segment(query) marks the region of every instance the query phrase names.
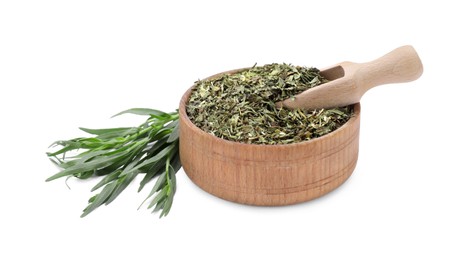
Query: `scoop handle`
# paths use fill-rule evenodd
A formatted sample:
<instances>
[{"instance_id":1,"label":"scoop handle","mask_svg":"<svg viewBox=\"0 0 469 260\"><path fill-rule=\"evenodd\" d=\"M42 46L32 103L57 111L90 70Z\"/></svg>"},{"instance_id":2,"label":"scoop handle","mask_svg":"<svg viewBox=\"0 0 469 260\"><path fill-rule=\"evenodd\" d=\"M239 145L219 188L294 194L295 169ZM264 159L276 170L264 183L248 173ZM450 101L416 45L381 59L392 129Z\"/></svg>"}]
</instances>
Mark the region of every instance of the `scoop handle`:
<instances>
[{"instance_id":1,"label":"scoop handle","mask_svg":"<svg viewBox=\"0 0 469 260\"><path fill-rule=\"evenodd\" d=\"M417 53L413 47L409 45L398 48L375 60L366 63L356 64L356 69L354 77L355 79L356 85L362 88L362 94L371 88L380 85L394 83L399 83L412 81L417 79L423 74L423 65Z\"/></svg>"}]
</instances>

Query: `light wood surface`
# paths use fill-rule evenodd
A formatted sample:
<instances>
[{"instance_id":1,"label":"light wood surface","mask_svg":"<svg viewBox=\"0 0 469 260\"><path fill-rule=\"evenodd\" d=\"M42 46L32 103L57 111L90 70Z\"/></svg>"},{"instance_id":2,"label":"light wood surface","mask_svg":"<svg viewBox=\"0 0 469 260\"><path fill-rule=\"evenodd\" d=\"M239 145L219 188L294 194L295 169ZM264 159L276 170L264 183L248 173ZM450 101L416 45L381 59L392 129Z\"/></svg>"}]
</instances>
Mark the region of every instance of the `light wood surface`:
<instances>
[{"instance_id":1,"label":"light wood surface","mask_svg":"<svg viewBox=\"0 0 469 260\"><path fill-rule=\"evenodd\" d=\"M370 62L364 63L343 62L329 68L321 70L321 74L328 79L332 81L311 89L305 91L299 94L294 97L278 103L277 105L292 108L303 108L310 109L335 107L358 103L365 92L376 86L393 83L399 83L412 81L420 77L423 72L423 67L420 59L413 46L403 46L390 52L382 57Z\"/></svg>"},{"instance_id":2,"label":"light wood surface","mask_svg":"<svg viewBox=\"0 0 469 260\"><path fill-rule=\"evenodd\" d=\"M246 204L271 206L293 204L313 199L325 194L338 187L353 173L358 157L360 109L360 104L354 104L354 116L342 127L331 133L319 138L294 144L282 145L260 145L246 144L229 141L216 137L201 130L190 121L186 113L186 104L191 92L190 88L182 98L179 106L180 122L180 156L184 170L191 180L202 189L216 196L231 201ZM227 72L231 73L238 70Z\"/></svg>"}]
</instances>

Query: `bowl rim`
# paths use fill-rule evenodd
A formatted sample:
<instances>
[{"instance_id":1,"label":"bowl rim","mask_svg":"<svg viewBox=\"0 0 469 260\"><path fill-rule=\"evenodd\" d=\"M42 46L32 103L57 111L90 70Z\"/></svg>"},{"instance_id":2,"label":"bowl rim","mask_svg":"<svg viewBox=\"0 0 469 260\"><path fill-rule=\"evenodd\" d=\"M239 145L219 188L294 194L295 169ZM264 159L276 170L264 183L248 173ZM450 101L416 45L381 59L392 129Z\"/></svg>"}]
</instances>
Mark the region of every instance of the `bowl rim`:
<instances>
[{"instance_id":1,"label":"bowl rim","mask_svg":"<svg viewBox=\"0 0 469 260\"><path fill-rule=\"evenodd\" d=\"M328 134L305 141L301 141L296 143L284 144L251 144L229 140L224 139L211 134L206 132L195 125L188 117L186 110L186 105L192 91L195 88L196 84L194 84L185 92L180 101L179 108L179 112L180 120L185 120L189 127L198 133L201 134L207 138L211 138L218 141L222 142L226 142L231 145L242 147L261 147L269 149L279 147L285 147L283 148L291 147L306 146L311 145L315 143L320 142L326 139L332 138L352 125L360 118L361 107L359 103L352 104L353 108L353 113L351 117L342 125L338 128ZM218 73L201 80L206 80L220 76L226 74L230 74L250 68L241 68Z\"/></svg>"}]
</instances>

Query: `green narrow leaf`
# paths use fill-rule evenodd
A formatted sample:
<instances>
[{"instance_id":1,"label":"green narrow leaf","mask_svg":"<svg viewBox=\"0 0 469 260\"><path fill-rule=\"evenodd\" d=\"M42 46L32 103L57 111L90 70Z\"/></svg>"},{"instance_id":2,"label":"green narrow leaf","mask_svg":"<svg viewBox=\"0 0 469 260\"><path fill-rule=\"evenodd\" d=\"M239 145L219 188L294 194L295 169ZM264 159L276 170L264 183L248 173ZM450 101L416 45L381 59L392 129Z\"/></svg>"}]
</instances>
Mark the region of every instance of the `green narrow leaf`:
<instances>
[{"instance_id":1,"label":"green narrow leaf","mask_svg":"<svg viewBox=\"0 0 469 260\"><path fill-rule=\"evenodd\" d=\"M166 179L164 175L160 174L152 189L149 194L141 204L139 207L139 208L151 197L158 191L159 191L164 187Z\"/></svg>"},{"instance_id":2,"label":"green narrow leaf","mask_svg":"<svg viewBox=\"0 0 469 260\"><path fill-rule=\"evenodd\" d=\"M96 198L99 194L100 193L96 194L93 196L89 198L88 203L92 203Z\"/></svg>"},{"instance_id":3,"label":"green narrow leaf","mask_svg":"<svg viewBox=\"0 0 469 260\"><path fill-rule=\"evenodd\" d=\"M174 142L174 141L178 140L179 136L179 120L177 120L177 122L174 127L171 133L168 138L167 142L170 143Z\"/></svg>"},{"instance_id":4,"label":"green narrow leaf","mask_svg":"<svg viewBox=\"0 0 469 260\"><path fill-rule=\"evenodd\" d=\"M154 177L159 176L164 173L165 173L165 161L161 161L154 165L156 170L150 169L140 183L140 185L138 191L139 192L143 189L146 184L151 181ZM179 155L180 154L175 151L171 157L172 157L171 162L171 167L173 168L174 172L177 172L181 167L180 159ZM162 188L162 186L161 186L163 178L159 178L154 186L152 190L146 199L147 199L153 195L154 193Z\"/></svg>"},{"instance_id":5,"label":"green narrow leaf","mask_svg":"<svg viewBox=\"0 0 469 260\"><path fill-rule=\"evenodd\" d=\"M56 156L60 154L63 154L69 151L76 150L82 147L81 146L79 143L70 143L72 144L68 144L61 149L55 152L49 153L51 152L46 153L49 157L54 156Z\"/></svg>"},{"instance_id":6,"label":"green narrow leaf","mask_svg":"<svg viewBox=\"0 0 469 260\"><path fill-rule=\"evenodd\" d=\"M155 207L152 212L153 213L155 213L162 209L164 205L164 201L160 201ZM160 214L160 218L162 217Z\"/></svg>"},{"instance_id":7,"label":"green narrow leaf","mask_svg":"<svg viewBox=\"0 0 469 260\"><path fill-rule=\"evenodd\" d=\"M141 168L143 172L147 172L145 176L140 183L140 188L139 186L138 192L140 192L147 183L154 177L164 172L165 162L164 160L160 160L156 162L149 168L147 170L145 166ZM173 149L167 154L167 158L171 158L172 161L177 153L177 149ZM167 145L167 143L163 141L163 145ZM148 157L149 158L150 158L154 156L153 154ZM157 143L155 146L158 145Z\"/></svg>"},{"instance_id":8,"label":"green narrow leaf","mask_svg":"<svg viewBox=\"0 0 469 260\"><path fill-rule=\"evenodd\" d=\"M172 128L177 127L175 126L179 124L179 119L176 119L174 120L170 123L165 126L167 128Z\"/></svg>"},{"instance_id":9,"label":"green narrow leaf","mask_svg":"<svg viewBox=\"0 0 469 260\"><path fill-rule=\"evenodd\" d=\"M93 171L100 168L105 167L112 165L115 161L120 159L128 155L129 151L122 151L122 152L115 154L112 156L106 156L100 157L95 159L81 164L77 164L65 169L62 171L46 179L47 182L58 178L75 174L82 172Z\"/></svg>"},{"instance_id":10,"label":"green narrow leaf","mask_svg":"<svg viewBox=\"0 0 469 260\"><path fill-rule=\"evenodd\" d=\"M144 154L139 154L143 149L145 147L141 146L143 147L138 148L131 157L132 161L126 165L122 172L120 173L118 183L119 181L119 186L114 190L112 194L107 201L106 204L107 205L113 201L133 180L138 174L139 172L137 168L135 168L135 164L136 165L141 161L139 160L143 155Z\"/></svg>"},{"instance_id":11,"label":"green narrow leaf","mask_svg":"<svg viewBox=\"0 0 469 260\"><path fill-rule=\"evenodd\" d=\"M101 176L106 175L122 167L125 167L129 162L130 160L130 163L134 160L138 161L137 157L136 159L134 155L139 153L141 149L137 149L137 150L129 155L117 160L111 165L107 167L102 168L95 171L95 175L97 176Z\"/></svg>"},{"instance_id":12,"label":"green narrow leaf","mask_svg":"<svg viewBox=\"0 0 469 260\"><path fill-rule=\"evenodd\" d=\"M161 202L161 201L165 199L166 195L167 187L169 186L167 186L159 192L152 200L149 205L148 208L149 209Z\"/></svg>"},{"instance_id":13,"label":"green narrow leaf","mask_svg":"<svg viewBox=\"0 0 469 260\"><path fill-rule=\"evenodd\" d=\"M175 194L177 186L176 179L176 175L175 177L176 172L174 168L170 165L169 169L169 173L171 182L171 185L172 189L171 190L172 194Z\"/></svg>"},{"instance_id":14,"label":"green narrow leaf","mask_svg":"<svg viewBox=\"0 0 469 260\"><path fill-rule=\"evenodd\" d=\"M174 196L174 193L172 193L172 195L168 197L164 203L164 205L162 209L162 211L160 215L160 218L164 216L167 216L171 208Z\"/></svg>"},{"instance_id":15,"label":"green narrow leaf","mask_svg":"<svg viewBox=\"0 0 469 260\"><path fill-rule=\"evenodd\" d=\"M50 161L57 166L60 167L60 163L61 164L59 160L57 159L59 158L54 157L53 158L49 158ZM55 161L56 160L58 161Z\"/></svg>"},{"instance_id":16,"label":"green narrow leaf","mask_svg":"<svg viewBox=\"0 0 469 260\"><path fill-rule=\"evenodd\" d=\"M106 205L110 204L123 190L125 190L132 181L138 174L138 171L133 171L128 174L122 179L122 182L119 182L119 185L113 192L106 202Z\"/></svg>"},{"instance_id":17,"label":"green narrow leaf","mask_svg":"<svg viewBox=\"0 0 469 260\"><path fill-rule=\"evenodd\" d=\"M167 216L171 208L174 197L176 190L177 186L176 185L176 180L175 171L170 165L168 172L169 172L170 180L170 194L169 194L161 213L160 218L163 216Z\"/></svg>"},{"instance_id":18,"label":"green narrow leaf","mask_svg":"<svg viewBox=\"0 0 469 260\"><path fill-rule=\"evenodd\" d=\"M150 165L160 160L166 156L171 150L175 148L174 144L173 144L166 147L158 153L158 154L151 158L147 159L135 167L136 171L137 170L145 166Z\"/></svg>"},{"instance_id":19,"label":"green narrow leaf","mask_svg":"<svg viewBox=\"0 0 469 260\"><path fill-rule=\"evenodd\" d=\"M153 114L149 116L152 118L158 119L158 121L164 121L162 122L166 121L171 120L172 116L173 115L169 114L165 113L166 114L157 115L153 115Z\"/></svg>"},{"instance_id":20,"label":"green narrow leaf","mask_svg":"<svg viewBox=\"0 0 469 260\"><path fill-rule=\"evenodd\" d=\"M112 151L107 152L99 156L93 157L92 159L85 161L81 160L77 163L50 177L45 181L50 181L58 178L83 172L92 171L106 167L110 166L134 153L139 150L141 150L146 143L148 139L143 139L143 140L128 146Z\"/></svg>"},{"instance_id":21,"label":"green narrow leaf","mask_svg":"<svg viewBox=\"0 0 469 260\"><path fill-rule=\"evenodd\" d=\"M117 179L122 171L122 170L119 169L111 173L105 177L97 184L91 189L91 192L93 192L98 189L105 185L106 184Z\"/></svg>"},{"instance_id":22,"label":"green narrow leaf","mask_svg":"<svg viewBox=\"0 0 469 260\"><path fill-rule=\"evenodd\" d=\"M154 133L152 133L152 137L151 135L152 140L159 140L165 137L171 133L172 131L173 130L165 127L160 129Z\"/></svg>"},{"instance_id":23,"label":"green narrow leaf","mask_svg":"<svg viewBox=\"0 0 469 260\"><path fill-rule=\"evenodd\" d=\"M119 133L109 133L98 135L97 137L103 140L114 141L114 142L122 140L118 140L119 138L123 140L132 135L138 133L140 129L138 128L134 128L136 129L131 129L125 132Z\"/></svg>"},{"instance_id":24,"label":"green narrow leaf","mask_svg":"<svg viewBox=\"0 0 469 260\"><path fill-rule=\"evenodd\" d=\"M144 177L140 183L138 190L139 193L149 181L150 182L154 177L163 173L164 171L164 162L156 162L147 172Z\"/></svg>"},{"instance_id":25,"label":"green narrow leaf","mask_svg":"<svg viewBox=\"0 0 469 260\"><path fill-rule=\"evenodd\" d=\"M91 129L87 128L79 127L79 129L85 132L90 134L99 135L111 133L124 133L130 130L133 130L137 128L134 128L129 127L117 128L113 128L95 129Z\"/></svg>"},{"instance_id":26,"label":"green narrow leaf","mask_svg":"<svg viewBox=\"0 0 469 260\"><path fill-rule=\"evenodd\" d=\"M92 175L93 177L93 171L89 171L85 172L81 172L73 175L75 177L79 179L87 179L91 177ZM69 177L71 177L70 175Z\"/></svg>"},{"instance_id":27,"label":"green narrow leaf","mask_svg":"<svg viewBox=\"0 0 469 260\"><path fill-rule=\"evenodd\" d=\"M86 151L81 153L77 155L69 157L66 158L69 159L75 159L80 162L84 162L92 158L92 157L96 157L110 152L110 150L88 150Z\"/></svg>"},{"instance_id":28,"label":"green narrow leaf","mask_svg":"<svg viewBox=\"0 0 469 260\"><path fill-rule=\"evenodd\" d=\"M181 166L180 156L178 152L177 152L173 155L175 156L171 158L170 163L170 167L172 167L175 173L177 173L179 169L180 169L182 165Z\"/></svg>"},{"instance_id":29,"label":"green narrow leaf","mask_svg":"<svg viewBox=\"0 0 469 260\"><path fill-rule=\"evenodd\" d=\"M114 138L124 138L129 135L135 134L139 131L139 127L127 127L125 128L118 128L100 129L96 129L80 128L81 130L90 134L94 134L101 142L113 140L116 141Z\"/></svg>"},{"instance_id":30,"label":"green narrow leaf","mask_svg":"<svg viewBox=\"0 0 469 260\"><path fill-rule=\"evenodd\" d=\"M154 188L155 191L159 191L163 189L167 184L166 180L167 180L165 176L164 175L160 175L158 178L157 182L155 183Z\"/></svg>"},{"instance_id":31,"label":"green narrow leaf","mask_svg":"<svg viewBox=\"0 0 469 260\"><path fill-rule=\"evenodd\" d=\"M147 149L147 154L150 156L152 156L156 154L160 151L166 146L168 146L167 141L167 137L162 138L152 143L152 145L147 147L147 148L149 147L148 151Z\"/></svg>"},{"instance_id":32,"label":"green narrow leaf","mask_svg":"<svg viewBox=\"0 0 469 260\"><path fill-rule=\"evenodd\" d=\"M131 114L142 115L146 115L151 116L149 115L154 115L158 116L159 115L164 115L168 113L153 109L143 108L133 108L121 112L111 117L115 117L124 114Z\"/></svg>"},{"instance_id":33,"label":"green narrow leaf","mask_svg":"<svg viewBox=\"0 0 469 260\"><path fill-rule=\"evenodd\" d=\"M117 182L113 182L105 186L101 192L92 200L91 204L90 204L85 208L81 217L84 217L93 211L104 203L111 194L117 184Z\"/></svg>"},{"instance_id":34,"label":"green narrow leaf","mask_svg":"<svg viewBox=\"0 0 469 260\"><path fill-rule=\"evenodd\" d=\"M93 157L96 157L104 154L108 152L109 151L103 150L99 151L94 151L85 153L75 156L65 158L68 159L78 158L76 159L64 162L58 165L60 168L65 169L66 169L75 165L79 164L84 163L87 161L92 160Z\"/></svg>"}]
</instances>

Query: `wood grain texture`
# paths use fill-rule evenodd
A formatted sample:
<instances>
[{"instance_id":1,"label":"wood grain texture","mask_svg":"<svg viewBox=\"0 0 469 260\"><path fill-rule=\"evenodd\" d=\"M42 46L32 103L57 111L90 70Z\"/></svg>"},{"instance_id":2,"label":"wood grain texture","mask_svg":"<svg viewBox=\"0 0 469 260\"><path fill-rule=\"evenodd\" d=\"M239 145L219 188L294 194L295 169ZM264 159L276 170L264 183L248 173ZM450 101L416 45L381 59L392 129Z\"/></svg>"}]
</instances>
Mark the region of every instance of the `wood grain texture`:
<instances>
[{"instance_id":1,"label":"wood grain texture","mask_svg":"<svg viewBox=\"0 0 469 260\"><path fill-rule=\"evenodd\" d=\"M200 129L191 122L186 113L186 104L191 92L192 87L182 97L179 108L180 118L180 155L183 168L190 179L202 189L214 195L227 200L245 204L271 206L293 204L313 199L323 195L338 187L352 174L358 158L359 136L360 106L357 102L354 106L354 116L345 124L335 131L320 138L294 144L282 145L253 145L224 140L207 133Z\"/></svg>"},{"instance_id":2,"label":"wood grain texture","mask_svg":"<svg viewBox=\"0 0 469 260\"><path fill-rule=\"evenodd\" d=\"M321 70L321 74L326 78L332 81L307 90L295 96L294 100L291 98L276 104L279 106L283 106L291 108L303 108L307 109L326 108L341 106L358 103L363 95L371 88L381 85L393 83L400 83L412 81L417 79L423 74L423 66L417 53L412 46L402 46L373 61L365 63L342 62L329 68Z\"/></svg>"}]
</instances>

